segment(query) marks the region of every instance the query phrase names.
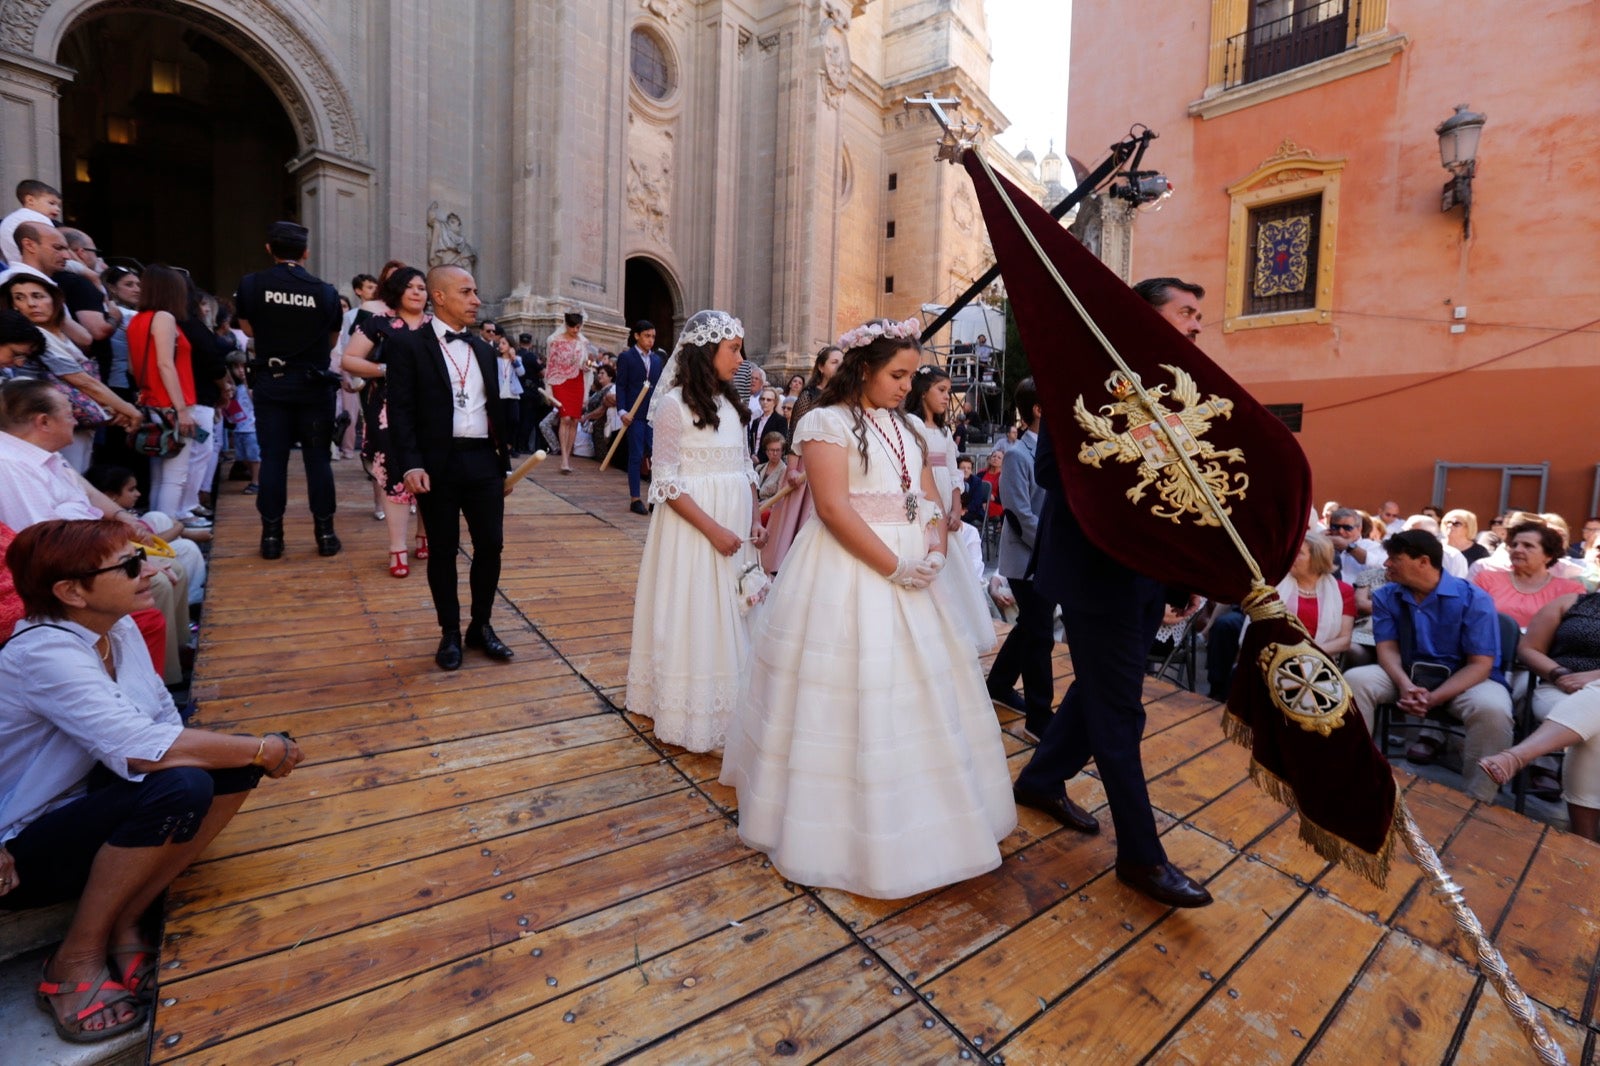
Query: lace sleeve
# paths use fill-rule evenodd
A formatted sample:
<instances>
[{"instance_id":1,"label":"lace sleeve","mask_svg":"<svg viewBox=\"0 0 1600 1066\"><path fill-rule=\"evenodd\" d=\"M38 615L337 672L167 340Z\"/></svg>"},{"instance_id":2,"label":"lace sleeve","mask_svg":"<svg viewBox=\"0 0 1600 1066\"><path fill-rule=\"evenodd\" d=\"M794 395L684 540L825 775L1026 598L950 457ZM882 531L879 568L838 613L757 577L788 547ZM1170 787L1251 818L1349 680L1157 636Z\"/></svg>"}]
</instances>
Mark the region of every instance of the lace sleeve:
<instances>
[{"instance_id":1,"label":"lace sleeve","mask_svg":"<svg viewBox=\"0 0 1600 1066\"><path fill-rule=\"evenodd\" d=\"M792 439L794 447L798 452L805 441L819 441L849 448L855 444L849 427L839 411L832 407L812 408L804 414L795 428Z\"/></svg>"},{"instance_id":2,"label":"lace sleeve","mask_svg":"<svg viewBox=\"0 0 1600 1066\"><path fill-rule=\"evenodd\" d=\"M680 478L680 444L685 422L685 412L678 392L674 390L659 395L653 416L652 473L648 501L653 504L680 497L683 493Z\"/></svg>"}]
</instances>

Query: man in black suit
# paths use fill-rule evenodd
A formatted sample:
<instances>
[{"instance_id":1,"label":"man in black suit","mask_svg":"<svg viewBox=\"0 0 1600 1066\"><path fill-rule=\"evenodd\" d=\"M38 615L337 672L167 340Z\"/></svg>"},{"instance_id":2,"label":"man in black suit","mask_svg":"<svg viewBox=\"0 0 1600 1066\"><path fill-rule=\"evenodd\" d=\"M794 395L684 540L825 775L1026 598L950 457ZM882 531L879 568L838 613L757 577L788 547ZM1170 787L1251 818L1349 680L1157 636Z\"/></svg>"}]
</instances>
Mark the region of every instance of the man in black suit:
<instances>
[{"instance_id":1,"label":"man in black suit","mask_svg":"<svg viewBox=\"0 0 1600 1066\"><path fill-rule=\"evenodd\" d=\"M430 269L426 282L434 307L433 321L399 339L387 357L388 413L392 458L404 471L405 487L414 494L431 543L426 572L442 635L434 660L442 670L455 670L461 665L463 644L502 662L514 655L488 624L500 574L505 487L509 445L500 422L497 356L487 343L470 332L480 301L472 275L457 265ZM470 621L462 641L456 566L462 516L472 541Z\"/></svg>"},{"instance_id":2,"label":"man in black suit","mask_svg":"<svg viewBox=\"0 0 1600 1066\"><path fill-rule=\"evenodd\" d=\"M1166 591L1161 584L1120 564L1085 535L1068 505L1048 424L1040 425L1034 476L1043 495L1032 562L1033 592L1062 607L1062 621L1074 668L1074 678L1059 708L1047 724L1032 757L1016 779L1014 794L1017 804L1044 811L1071 829L1097 834L1098 822L1066 796L1064 784L1094 758L1117 832L1117 878L1142 893L1169 906L1198 907L1213 902L1208 892L1169 861L1158 836L1139 751L1146 718L1142 698L1146 659L1165 610ZM1172 278L1156 278L1134 288L1191 341L1199 334L1201 287Z\"/></svg>"}]
</instances>

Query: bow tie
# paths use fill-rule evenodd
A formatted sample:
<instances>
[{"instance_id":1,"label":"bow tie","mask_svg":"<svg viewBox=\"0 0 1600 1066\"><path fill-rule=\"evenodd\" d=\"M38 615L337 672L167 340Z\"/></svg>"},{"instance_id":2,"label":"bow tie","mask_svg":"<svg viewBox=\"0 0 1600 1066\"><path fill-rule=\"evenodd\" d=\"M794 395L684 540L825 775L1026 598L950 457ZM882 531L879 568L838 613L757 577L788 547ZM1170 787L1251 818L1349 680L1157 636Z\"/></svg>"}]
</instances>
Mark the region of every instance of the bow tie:
<instances>
[{"instance_id":1,"label":"bow tie","mask_svg":"<svg viewBox=\"0 0 1600 1066\"><path fill-rule=\"evenodd\" d=\"M470 331L454 332L446 330L443 335L446 342L461 341L468 341L471 336Z\"/></svg>"}]
</instances>

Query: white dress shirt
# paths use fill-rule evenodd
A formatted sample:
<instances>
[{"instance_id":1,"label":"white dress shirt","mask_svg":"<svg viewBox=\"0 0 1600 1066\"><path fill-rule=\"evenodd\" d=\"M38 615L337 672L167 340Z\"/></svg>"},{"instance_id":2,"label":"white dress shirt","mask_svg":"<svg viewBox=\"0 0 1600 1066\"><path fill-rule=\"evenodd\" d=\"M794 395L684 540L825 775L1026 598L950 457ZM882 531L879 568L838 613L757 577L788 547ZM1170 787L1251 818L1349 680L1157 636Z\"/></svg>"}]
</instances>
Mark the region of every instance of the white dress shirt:
<instances>
[{"instance_id":1,"label":"white dress shirt","mask_svg":"<svg viewBox=\"0 0 1600 1066\"><path fill-rule=\"evenodd\" d=\"M450 382L453 421L452 436L459 438L487 438L489 434L486 387L476 357L470 345L464 340L445 341L445 332L453 332L441 319L435 318L430 322L444 351L445 370ZM463 371L465 375L464 388L468 399L464 407L457 403L457 394L463 387Z\"/></svg>"},{"instance_id":2,"label":"white dress shirt","mask_svg":"<svg viewBox=\"0 0 1600 1066\"><path fill-rule=\"evenodd\" d=\"M11 838L40 816L86 794L85 780L97 761L125 780L142 781L143 775L129 772L128 759L159 761L184 728L174 702L153 667L144 640L132 619L124 616L108 633L117 676L114 681L101 665L94 632L66 620L16 636L0 652L0 784L0 843ZM22 620L16 632L37 624L37 620Z\"/></svg>"},{"instance_id":3,"label":"white dress shirt","mask_svg":"<svg viewBox=\"0 0 1600 1066\"><path fill-rule=\"evenodd\" d=\"M100 510L92 506L78 476L65 458L58 453L49 452L13 434L0 431L0 521L18 531L46 519L95 519L103 516Z\"/></svg>"}]
</instances>

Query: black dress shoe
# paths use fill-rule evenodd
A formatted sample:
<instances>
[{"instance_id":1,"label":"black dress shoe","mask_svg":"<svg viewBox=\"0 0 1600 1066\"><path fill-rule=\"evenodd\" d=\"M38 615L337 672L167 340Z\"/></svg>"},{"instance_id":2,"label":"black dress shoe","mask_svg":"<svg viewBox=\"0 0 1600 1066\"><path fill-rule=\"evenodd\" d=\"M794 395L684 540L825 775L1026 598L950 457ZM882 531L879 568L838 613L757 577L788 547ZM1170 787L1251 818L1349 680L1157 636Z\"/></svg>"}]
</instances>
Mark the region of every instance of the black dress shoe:
<instances>
[{"instance_id":1,"label":"black dress shoe","mask_svg":"<svg viewBox=\"0 0 1600 1066\"><path fill-rule=\"evenodd\" d=\"M1090 814L1074 803L1063 793L1056 797L1047 797L1018 788L1013 789L1015 804L1046 813L1066 827L1090 835L1098 834L1100 830L1099 822Z\"/></svg>"},{"instance_id":2,"label":"black dress shoe","mask_svg":"<svg viewBox=\"0 0 1600 1066\"><path fill-rule=\"evenodd\" d=\"M993 703L1019 713L1026 713L1026 708L1023 696L1013 688L997 691L991 688L988 693Z\"/></svg>"},{"instance_id":3,"label":"black dress shoe","mask_svg":"<svg viewBox=\"0 0 1600 1066\"><path fill-rule=\"evenodd\" d=\"M462 661L462 649L461 636L458 631L451 630L444 632L435 656L436 663L442 670L453 671L460 668Z\"/></svg>"},{"instance_id":4,"label":"black dress shoe","mask_svg":"<svg viewBox=\"0 0 1600 1066\"><path fill-rule=\"evenodd\" d=\"M1151 866L1127 865L1119 863L1116 868L1117 879L1157 902L1170 906L1184 908L1202 907L1213 903L1213 898L1206 889L1169 862Z\"/></svg>"},{"instance_id":5,"label":"black dress shoe","mask_svg":"<svg viewBox=\"0 0 1600 1066\"><path fill-rule=\"evenodd\" d=\"M637 515L647 515L649 512L644 504L641 500L636 499L631 502L629 511Z\"/></svg>"},{"instance_id":6,"label":"black dress shoe","mask_svg":"<svg viewBox=\"0 0 1600 1066\"><path fill-rule=\"evenodd\" d=\"M489 658L499 661L508 661L514 657L514 652L498 638L491 626L486 623L480 626L470 626L466 631L465 642L466 647L482 650Z\"/></svg>"}]
</instances>

